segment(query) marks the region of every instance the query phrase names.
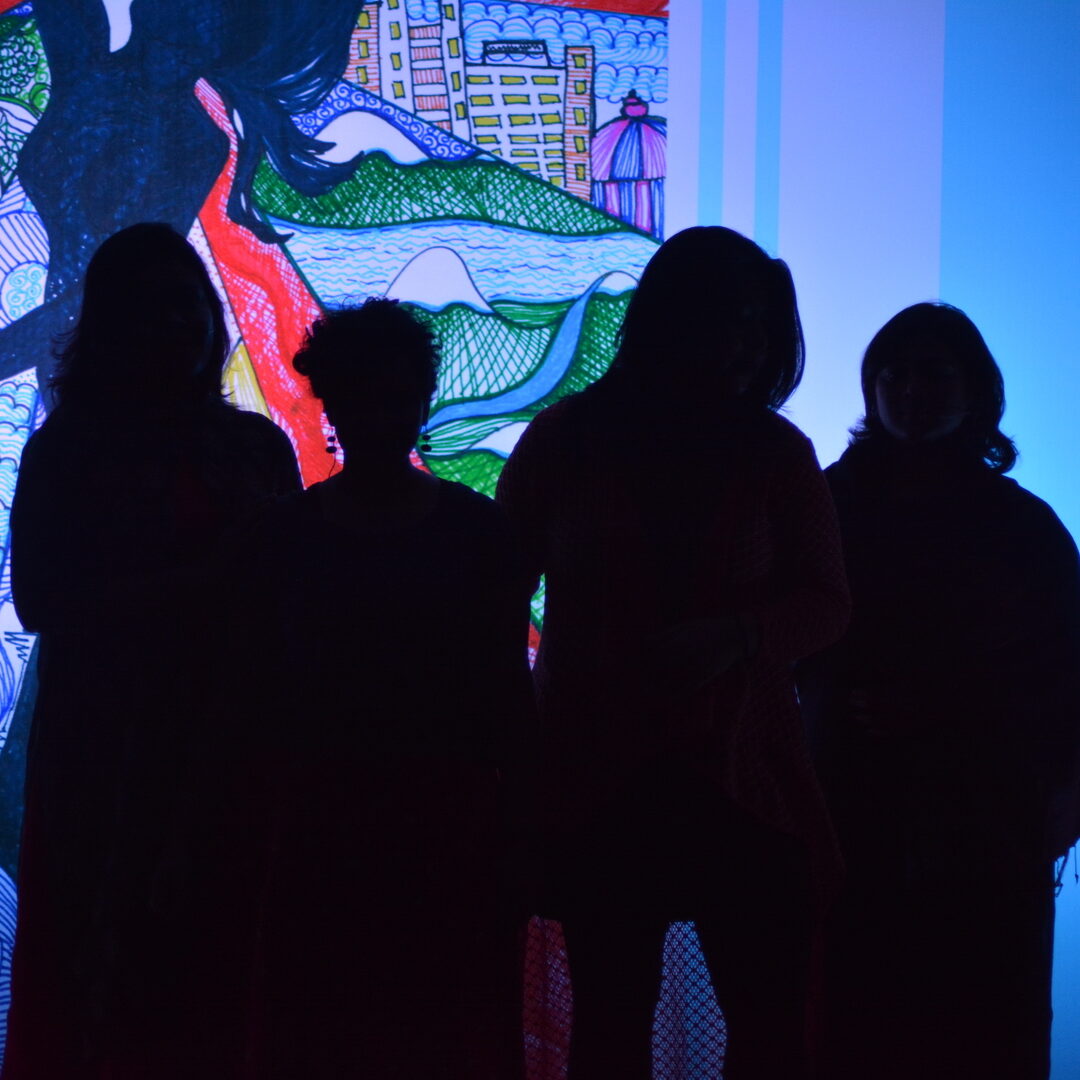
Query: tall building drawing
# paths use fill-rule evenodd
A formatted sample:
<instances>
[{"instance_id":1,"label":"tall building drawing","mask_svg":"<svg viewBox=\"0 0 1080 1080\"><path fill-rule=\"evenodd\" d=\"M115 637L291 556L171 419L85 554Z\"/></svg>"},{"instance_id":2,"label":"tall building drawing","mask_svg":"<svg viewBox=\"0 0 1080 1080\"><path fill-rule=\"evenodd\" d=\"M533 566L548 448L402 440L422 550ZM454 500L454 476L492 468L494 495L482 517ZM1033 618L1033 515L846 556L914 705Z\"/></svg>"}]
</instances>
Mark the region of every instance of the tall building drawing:
<instances>
[{"instance_id":1,"label":"tall building drawing","mask_svg":"<svg viewBox=\"0 0 1080 1080\"><path fill-rule=\"evenodd\" d=\"M592 46L568 46L566 50L567 81L564 110L564 133L565 186L571 193L588 200L592 193L591 144L594 122L593 85L594 63L594 50Z\"/></svg>"},{"instance_id":2,"label":"tall building drawing","mask_svg":"<svg viewBox=\"0 0 1080 1080\"><path fill-rule=\"evenodd\" d=\"M350 39L349 58L345 74L347 80L355 83L376 94L381 94L378 30L380 4L378 0L364 4Z\"/></svg>"},{"instance_id":3,"label":"tall building drawing","mask_svg":"<svg viewBox=\"0 0 1080 1080\"><path fill-rule=\"evenodd\" d=\"M409 49L409 58L415 113L423 119L446 130L451 130L451 116L443 52L442 20L433 23L413 24L408 27Z\"/></svg>"},{"instance_id":4,"label":"tall building drawing","mask_svg":"<svg viewBox=\"0 0 1080 1080\"><path fill-rule=\"evenodd\" d=\"M457 136L467 141L471 140L472 132L466 97L465 70L465 48L459 1L442 3L441 34L442 56L450 121L450 130Z\"/></svg>"},{"instance_id":5,"label":"tall building drawing","mask_svg":"<svg viewBox=\"0 0 1080 1080\"><path fill-rule=\"evenodd\" d=\"M563 140L566 70L550 63L546 44L541 41L498 41L485 43L481 63L466 65L466 79L474 142L502 158L561 187L565 177Z\"/></svg>"},{"instance_id":6,"label":"tall building drawing","mask_svg":"<svg viewBox=\"0 0 1080 1080\"><path fill-rule=\"evenodd\" d=\"M381 90L380 96L408 111L415 111L408 17L403 0L382 0L378 20L378 42Z\"/></svg>"}]
</instances>

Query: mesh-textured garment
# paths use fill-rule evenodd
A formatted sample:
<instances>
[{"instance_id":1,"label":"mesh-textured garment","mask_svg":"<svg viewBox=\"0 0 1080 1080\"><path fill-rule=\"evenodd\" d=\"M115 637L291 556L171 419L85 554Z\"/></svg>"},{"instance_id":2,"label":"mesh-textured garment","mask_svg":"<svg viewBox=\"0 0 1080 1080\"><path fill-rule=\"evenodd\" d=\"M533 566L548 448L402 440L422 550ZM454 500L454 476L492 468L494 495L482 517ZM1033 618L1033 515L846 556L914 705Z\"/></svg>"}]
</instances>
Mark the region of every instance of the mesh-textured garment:
<instances>
[{"instance_id":1,"label":"mesh-textured garment","mask_svg":"<svg viewBox=\"0 0 1080 1080\"><path fill-rule=\"evenodd\" d=\"M671 924L665 939L663 981L652 1034L653 1069L656 1080L714 1080L722 1075L727 1030L709 979L693 922L680 922ZM527 1080L561 1080L566 1074L573 1000L561 927L557 921L534 918L529 923L525 960L525 1063Z\"/></svg>"}]
</instances>

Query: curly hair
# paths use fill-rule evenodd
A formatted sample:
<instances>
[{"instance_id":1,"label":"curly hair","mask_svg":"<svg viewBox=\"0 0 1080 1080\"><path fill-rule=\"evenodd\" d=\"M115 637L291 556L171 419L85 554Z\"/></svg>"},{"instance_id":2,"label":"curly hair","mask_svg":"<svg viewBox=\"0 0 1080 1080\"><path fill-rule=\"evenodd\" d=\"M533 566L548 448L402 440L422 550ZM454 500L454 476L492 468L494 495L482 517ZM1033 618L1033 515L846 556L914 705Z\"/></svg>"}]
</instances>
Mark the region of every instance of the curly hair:
<instances>
[{"instance_id":1,"label":"curly hair","mask_svg":"<svg viewBox=\"0 0 1080 1080\"><path fill-rule=\"evenodd\" d=\"M418 400L429 401L435 392L440 359L438 342L427 322L395 301L383 298L371 298L361 305L328 311L319 317L307 332L304 343L292 361L294 369L309 380L313 394L331 408L340 395L349 393L355 376L365 365L390 356L408 367L414 377Z\"/></svg>"},{"instance_id":2,"label":"curly hair","mask_svg":"<svg viewBox=\"0 0 1080 1080\"><path fill-rule=\"evenodd\" d=\"M999 429L1006 405L1002 374L978 328L963 311L949 304L939 301L920 303L907 307L894 316L877 332L865 352L860 370L865 416L851 431L851 445L887 438L877 413L875 384L879 373L902 352L931 341L946 349L964 373L971 399L971 408L957 435L958 442L968 447L995 473L1007 473L1014 465L1019 454L1013 441Z\"/></svg>"}]
</instances>

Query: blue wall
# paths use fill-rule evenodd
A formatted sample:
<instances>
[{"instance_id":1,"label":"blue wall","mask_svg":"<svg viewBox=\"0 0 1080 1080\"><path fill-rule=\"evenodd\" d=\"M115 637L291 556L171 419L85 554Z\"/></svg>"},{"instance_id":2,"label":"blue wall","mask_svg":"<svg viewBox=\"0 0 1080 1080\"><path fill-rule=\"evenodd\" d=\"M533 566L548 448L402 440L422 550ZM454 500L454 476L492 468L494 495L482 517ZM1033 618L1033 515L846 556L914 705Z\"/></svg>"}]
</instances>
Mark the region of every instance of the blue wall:
<instances>
[{"instance_id":1,"label":"blue wall","mask_svg":"<svg viewBox=\"0 0 1080 1080\"><path fill-rule=\"evenodd\" d=\"M1080 4L1040 0L949 0L947 7L941 261L942 296L967 310L982 329L1004 372L1008 402L1005 429L1017 439L1022 456L1014 477L1051 503L1075 536L1080 536L1080 422L1080 359L1077 355L1080 274ZM1070 878L1059 900L1055 954L1053 1078L1061 1080L1080 1076L1080 890Z\"/></svg>"}]
</instances>

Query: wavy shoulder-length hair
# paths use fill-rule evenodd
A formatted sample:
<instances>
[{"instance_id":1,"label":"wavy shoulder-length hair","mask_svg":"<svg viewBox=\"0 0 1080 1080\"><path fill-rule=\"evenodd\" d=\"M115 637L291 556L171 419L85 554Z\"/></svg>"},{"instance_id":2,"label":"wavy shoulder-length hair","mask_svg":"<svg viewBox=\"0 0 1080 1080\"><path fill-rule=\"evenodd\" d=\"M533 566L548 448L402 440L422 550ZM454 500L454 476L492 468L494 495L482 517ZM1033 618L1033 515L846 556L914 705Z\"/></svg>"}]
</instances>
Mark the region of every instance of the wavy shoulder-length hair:
<instances>
[{"instance_id":1,"label":"wavy shoulder-length hair","mask_svg":"<svg viewBox=\"0 0 1080 1080\"><path fill-rule=\"evenodd\" d=\"M863 418L852 430L852 445L888 439L877 412L876 381L881 371L900 356L929 343L944 349L963 372L970 401L970 410L957 433L956 442L969 450L994 472L1004 474L1014 466L1018 455L1015 443L999 429L1005 408L1005 397L1002 373L979 330L965 312L947 303L936 301L918 303L901 310L877 332L865 351L861 369L861 381L865 412Z\"/></svg>"},{"instance_id":2,"label":"wavy shoulder-length hair","mask_svg":"<svg viewBox=\"0 0 1080 1080\"><path fill-rule=\"evenodd\" d=\"M685 229L664 242L648 263L627 309L612 367L596 385L662 378L676 354L700 368L716 355L716 341L753 321L753 330L765 336L765 356L742 397L748 405L775 411L789 399L801 380L804 362L804 342L792 277L787 264L766 254L756 243L727 227L711 226Z\"/></svg>"},{"instance_id":3,"label":"wavy shoulder-length hair","mask_svg":"<svg viewBox=\"0 0 1080 1080\"><path fill-rule=\"evenodd\" d=\"M229 342L222 305L203 262L192 246L170 225L163 223L141 223L122 229L104 241L91 258L85 273L81 311L75 327L57 343L58 366L49 386L60 403L94 402L128 396L136 365L146 362L144 356L133 356L125 342L124 325L131 316L131 298L134 285L148 266L177 268L181 273L190 273L200 284L212 317L212 336L206 365L191 378L190 393L191 400L223 400L223 375L229 352Z\"/></svg>"}]
</instances>

